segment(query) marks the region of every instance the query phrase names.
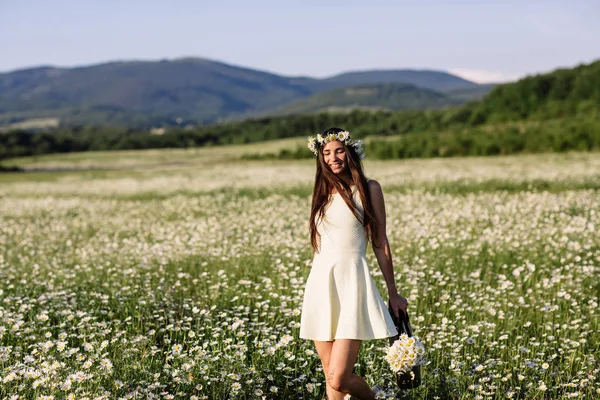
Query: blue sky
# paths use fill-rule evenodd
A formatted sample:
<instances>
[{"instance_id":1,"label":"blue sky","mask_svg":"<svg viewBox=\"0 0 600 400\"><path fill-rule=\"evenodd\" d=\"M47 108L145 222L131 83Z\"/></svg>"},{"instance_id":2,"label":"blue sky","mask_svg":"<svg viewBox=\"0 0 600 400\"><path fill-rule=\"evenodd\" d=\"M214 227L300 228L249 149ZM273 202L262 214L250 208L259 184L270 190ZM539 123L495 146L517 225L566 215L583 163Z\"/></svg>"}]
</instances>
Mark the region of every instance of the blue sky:
<instances>
[{"instance_id":1,"label":"blue sky","mask_svg":"<svg viewBox=\"0 0 600 400\"><path fill-rule=\"evenodd\" d=\"M255 1L221 0L217 1L93 0L0 0L0 72L40 65L77 66L117 60L153 60L178 58L186 56L201 57L282 74L321 77L352 70L412 68L446 70L479 82L512 80L526 75L589 62L600 58L600 0L542 1L379 0L359 1L353 0Z\"/></svg>"}]
</instances>

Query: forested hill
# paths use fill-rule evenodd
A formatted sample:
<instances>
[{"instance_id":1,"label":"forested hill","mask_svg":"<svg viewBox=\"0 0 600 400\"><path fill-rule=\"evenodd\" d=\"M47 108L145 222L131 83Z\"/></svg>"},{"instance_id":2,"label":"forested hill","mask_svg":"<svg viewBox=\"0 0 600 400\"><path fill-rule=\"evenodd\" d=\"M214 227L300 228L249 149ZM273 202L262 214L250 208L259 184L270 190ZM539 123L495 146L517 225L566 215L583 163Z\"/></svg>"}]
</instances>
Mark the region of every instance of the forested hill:
<instances>
[{"instance_id":1,"label":"forested hill","mask_svg":"<svg viewBox=\"0 0 600 400\"><path fill-rule=\"evenodd\" d=\"M563 151L571 149L587 150L600 148L600 61L589 64L525 78L515 83L497 86L482 100L451 108L436 110L385 112L374 112L359 110L344 114L326 113L255 119L240 122L208 126L191 130L172 130L162 135L152 135L147 132L130 129L111 129L98 127L66 128L32 135L26 132L14 131L0 136L0 159L23 155L71 151L199 146L213 144L247 143L280 138L309 136L329 126L339 126L351 131L355 138L374 136L397 136L397 146L387 141L377 141L371 151L390 157L411 157L464 154L503 154L522 151ZM292 156L310 156L304 148ZM483 143L480 149L476 143Z\"/></svg>"},{"instance_id":2,"label":"forested hill","mask_svg":"<svg viewBox=\"0 0 600 400\"><path fill-rule=\"evenodd\" d=\"M325 112L348 112L354 109L364 109L393 111L411 109L415 110L420 109L440 108L464 103L463 100L436 91L402 83L386 83L384 84L370 84L333 89L310 96L273 111L269 111L269 115L286 115Z\"/></svg>"},{"instance_id":3,"label":"forested hill","mask_svg":"<svg viewBox=\"0 0 600 400\"><path fill-rule=\"evenodd\" d=\"M572 69L561 69L548 73L527 77L516 82L497 86L483 99L460 106L438 110L416 110L392 112L372 112L357 110L347 114L335 113L321 113L313 115L295 115L283 117L254 119L243 122L210 126L197 130L198 134L205 134L214 139L215 143L244 143L279 138L310 135L324 127L339 126L352 130L353 134L362 137L373 135L391 135L430 131L441 131L455 127L471 127L518 121L542 121L554 119L582 117L589 118L600 118L600 61L586 65L582 65Z\"/></svg>"},{"instance_id":4,"label":"forested hill","mask_svg":"<svg viewBox=\"0 0 600 400\"><path fill-rule=\"evenodd\" d=\"M73 68L40 67L0 74L0 126L35 118L57 118L62 125L117 125L140 128L174 123L180 120L183 125L212 123L240 117L256 115L326 90L347 86L375 83L406 83L437 91L474 89L479 85L442 71L420 70L358 71L322 79L285 76L198 58L187 58L152 62L116 62Z\"/></svg>"},{"instance_id":5,"label":"forested hill","mask_svg":"<svg viewBox=\"0 0 600 400\"><path fill-rule=\"evenodd\" d=\"M473 107L465 107L465 109L473 108L473 122L499 121L518 120L533 117L560 117L588 111L596 112L600 106L600 61L570 69L560 69L550 73L527 77L516 82L497 86L480 102Z\"/></svg>"}]
</instances>

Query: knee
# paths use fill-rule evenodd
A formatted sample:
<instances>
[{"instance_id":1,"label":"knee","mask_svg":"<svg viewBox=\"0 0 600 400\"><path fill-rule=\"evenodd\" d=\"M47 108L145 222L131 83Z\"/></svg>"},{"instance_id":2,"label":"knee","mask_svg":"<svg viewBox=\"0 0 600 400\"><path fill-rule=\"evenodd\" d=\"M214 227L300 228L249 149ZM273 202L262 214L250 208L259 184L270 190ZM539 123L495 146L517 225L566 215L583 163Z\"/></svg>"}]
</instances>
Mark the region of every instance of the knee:
<instances>
[{"instance_id":1,"label":"knee","mask_svg":"<svg viewBox=\"0 0 600 400\"><path fill-rule=\"evenodd\" d=\"M337 372L333 371L329 375L329 384L331 388L339 392L346 392L348 387L348 383L351 378L349 375L336 373Z\"/></svg>"}]
</instances>

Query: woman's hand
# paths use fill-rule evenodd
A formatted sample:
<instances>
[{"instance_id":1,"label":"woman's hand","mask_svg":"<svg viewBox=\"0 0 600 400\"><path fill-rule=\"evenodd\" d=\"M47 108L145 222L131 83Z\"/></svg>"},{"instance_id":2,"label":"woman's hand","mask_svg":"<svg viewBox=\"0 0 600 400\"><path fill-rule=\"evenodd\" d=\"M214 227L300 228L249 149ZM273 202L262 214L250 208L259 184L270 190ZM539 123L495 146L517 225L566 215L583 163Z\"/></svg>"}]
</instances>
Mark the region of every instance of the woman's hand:
<instances>
[{"instance_id":1,"label":"woman's hand","mask_svg":"<svg viewBox=\"0 0 600 400\"><path fill-rule=\"evenodd\" d=\"M390 305L395 314L396 317L399 318L399 311L397 310L403 310L406 314L408 305L408 300L398 294L394 294L396 295L390 295L389 299L390 301Z\"/></svg>"}]
</instances>

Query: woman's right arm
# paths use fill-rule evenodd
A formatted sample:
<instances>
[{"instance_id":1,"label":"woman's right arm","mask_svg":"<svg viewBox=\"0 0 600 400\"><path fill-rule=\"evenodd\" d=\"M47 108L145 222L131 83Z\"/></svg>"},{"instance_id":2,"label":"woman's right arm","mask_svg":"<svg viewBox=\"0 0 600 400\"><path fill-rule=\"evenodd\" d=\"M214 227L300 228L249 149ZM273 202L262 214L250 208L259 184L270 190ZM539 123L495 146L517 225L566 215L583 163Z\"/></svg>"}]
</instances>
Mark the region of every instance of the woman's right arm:
<instances>
[{"instance_id":1,"label":"woman's right arm","mask_svg":"<svg viewBox=\"0 0 600 400\"><path fill-rule=\"evenodd\" d=\"M377 232L377 238L374 242L379 243L377 247L373 245L373 250L376 256L379 265L387 285L390 304L397 317L398 315L398 310L401 309L406 312L408 304L407 299L399 295L395 284L392 255L386 232L386 217L385 204L382 189L379 183L371 179L368 183L372 205L376 221L378 227Z\"/></svg>"}]
</instances>

